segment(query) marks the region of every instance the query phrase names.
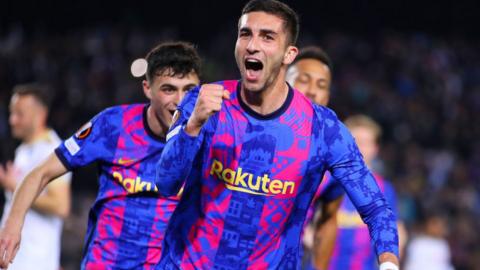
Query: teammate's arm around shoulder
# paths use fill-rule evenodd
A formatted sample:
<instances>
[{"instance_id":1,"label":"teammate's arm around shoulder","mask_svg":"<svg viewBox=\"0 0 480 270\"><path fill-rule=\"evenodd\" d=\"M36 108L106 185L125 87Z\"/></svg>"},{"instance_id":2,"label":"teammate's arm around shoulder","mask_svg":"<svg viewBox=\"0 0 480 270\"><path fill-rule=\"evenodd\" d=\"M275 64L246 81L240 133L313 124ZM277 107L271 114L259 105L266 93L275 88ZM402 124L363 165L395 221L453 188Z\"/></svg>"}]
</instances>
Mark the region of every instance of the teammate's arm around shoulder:
<instances>
[{"instance_id":1,"label":"teammate's arm around shoulder","mask_svg":"<svg viewBox=\"0 0 480 270\"><path fill-rule=\"evenodd\" d=\"M229 93L222 85L216 84L205 84L198 88L190 91L189 95L185 97L177 112L172 126L167 136L167 142L163 150L161 157L157 163L156 168L156 176L155 181L161 195L166 196L172 196L177 194L181 188L192 166L195 157L201 146L203 139L201 130L204 125L212 115L221 110L223 100L229 98Z\"/></svg>"},{"instance_id":2,"label":"teammate's arm around shoulder","mask_svg":"<svg viewBox=\"0 0 480 270\"><path fill-rule=\"evenodd\" d=\"M9 212L4 226L0 232L0 268L6 268L12 262L19 247L21 232L27 210L29 209L34 201L40 193L50 181L62 175L67 172L66 168L54 153L47 158L45 162L31 171L22 183L16 190L13 196L11 211Z\"/></svg>"}]
</instances>

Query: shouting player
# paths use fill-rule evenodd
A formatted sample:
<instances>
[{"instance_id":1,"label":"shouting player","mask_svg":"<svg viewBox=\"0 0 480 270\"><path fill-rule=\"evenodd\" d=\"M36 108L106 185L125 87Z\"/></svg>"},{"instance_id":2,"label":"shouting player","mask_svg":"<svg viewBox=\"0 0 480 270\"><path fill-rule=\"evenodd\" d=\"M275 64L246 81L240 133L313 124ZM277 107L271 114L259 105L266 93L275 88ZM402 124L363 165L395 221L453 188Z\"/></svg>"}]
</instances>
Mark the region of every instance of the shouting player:
<instances>
[{"instance_id":1,"label":"shouting player","mask_svg":"<svg viewBox=\"0 0 480 270\"><path fill-rule=\"evenodd\" d=\"M163 237L167 222L178 201L175 193L170 197L159 197L158 190L161 186L155 186L155 163L159 158L165 144L165 137L175 109L187 91L199 84L199 58L196 51L190 44L178 42L161 44L150 51L146 58L148 65L146 78L143 82L143 89L150 102L146 104L116 106L105 110L96 116L75 134L60 145L44 164L33 170L16 192L14 196L12 209L0 234L0 267L7 267L14 257L20 241L20 235L25 213L36 197L51 180L68 171L95 162L99 165L99 192L90 213L81 269L150 269L159 262Z\"/></svg>"},{"instance_id":2,"label":"shouting player","mask_svg":"<svg viewBox=\"0 0 480 270\"><path fill-rule=\"evenodd\" d=\"M159 269L298 269L300 265L300 236L309 206L326 170L341 182L370 229L382 269L398 269L398 249L395 217L388 206L375 181L365 165L350 133L331 110L311 103L304 95L290 87L285 80L286 69L299 52L295 45L298 34L298 16L288 6L275 0L253 0L246 4L239 20L235 55L242 79L238 81L224 81L195 88L183 101L174 117L175 121L167 136L168 140L157 166L156 184L163 186L159 191L166 196L177 195L186 178L183 196L170 220L165 236Z\"/></svg>"}]
</instances>

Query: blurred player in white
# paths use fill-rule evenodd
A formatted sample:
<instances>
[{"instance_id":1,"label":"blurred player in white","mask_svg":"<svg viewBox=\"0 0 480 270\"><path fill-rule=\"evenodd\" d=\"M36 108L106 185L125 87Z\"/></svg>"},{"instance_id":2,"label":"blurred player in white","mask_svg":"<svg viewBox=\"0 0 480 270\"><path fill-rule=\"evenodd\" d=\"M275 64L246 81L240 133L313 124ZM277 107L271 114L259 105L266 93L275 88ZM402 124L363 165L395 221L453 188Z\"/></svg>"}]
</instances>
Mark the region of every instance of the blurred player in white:
<instances>
[{"instance_id":1,"label":"blurred player in white","mask_svg":"<svg viewBox=\"0 0 480 270\"><path fill-rule=\"evenodd\" d=\"M61 141L55 131L47 127L47 121L49 104L45 87L35 84L16 85L10 103L10 112L9 121L13 137L22 141L16 150L14 161L6 164L0 164L0 185L4 188L6 200L2 222L4 227L5 219L10 209L12 196L14 190L31 170L38 165L59 145ZM31 269L42 270L60 270L61 233L64 219L69 214L71 201L70 188L71 174L66 174L56 181L52 182L38 198L34 203L32 209L28 210L21 235L22 244L18 251L14 261L8 268L15 270L27 270Z\"/></svg>"}]
</instances>

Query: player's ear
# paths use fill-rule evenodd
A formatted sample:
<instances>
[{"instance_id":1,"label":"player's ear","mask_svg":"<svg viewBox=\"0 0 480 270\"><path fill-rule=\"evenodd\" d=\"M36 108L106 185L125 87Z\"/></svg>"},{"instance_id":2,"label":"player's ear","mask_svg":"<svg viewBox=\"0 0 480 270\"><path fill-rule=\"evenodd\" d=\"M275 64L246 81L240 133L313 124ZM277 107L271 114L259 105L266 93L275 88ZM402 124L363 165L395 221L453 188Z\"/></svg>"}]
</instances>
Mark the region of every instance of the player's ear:
<instances>
[{"instance_id":1,"label":"player's ear","mask_svg":"<svg viewBox=\"0 0 480 270\"><path fill-rule=\"evenodd\" d=\"M298 53L298 48L294 46L288 46L284 56L283 63L283 64L288 65L292 63L296 57Z\"/></svg>"},{"instance_id":2,"label":"player's ear","mask_svg":"<svg viewBox=\"0 0 480 270\"><path fill-rule=\"evenodd\" d=\"M148 81L149 80L143 80L142 83L144 93L147 98L150 99L152 98L151 90L150 85Z\"/></svg>"}]
</instances>

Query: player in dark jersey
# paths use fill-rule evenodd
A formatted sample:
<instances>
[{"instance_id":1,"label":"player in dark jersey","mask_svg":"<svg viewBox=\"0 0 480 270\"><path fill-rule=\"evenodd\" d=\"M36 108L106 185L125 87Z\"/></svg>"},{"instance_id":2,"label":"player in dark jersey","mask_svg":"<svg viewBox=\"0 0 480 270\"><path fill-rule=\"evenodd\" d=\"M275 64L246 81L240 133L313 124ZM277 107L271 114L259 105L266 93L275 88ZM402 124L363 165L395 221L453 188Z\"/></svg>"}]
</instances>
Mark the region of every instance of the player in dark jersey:
<instances>
[{"instance_id":1,"label":"player in dark jersey","mask_svg":"<svg viewBox=\"0 0 480 270\"><path fill-rule=\"evenodd\" d=\"M304 232L303 241L305 249L304 252L304 263L310 267L311 265L319 269L326 269L333 251L338 227L337 220L337 213L343 198L344 193L343 189L335 187L334 183L323 181L320 185L317 191L311 206L307 214L307 220ZM329 57L325 51L319 47L315 46L310 46L301 49L294 61L289 67L287 71L286 79L294 88L302 93L314 103L327 107L330 97L330 90L332 78L333 66ZM319 196L321 191L323 196Z\"/></svg>"},{"instance_id":2,"label":"player in dark jersey","mask_svg":"<svg viewBox=\"0 0 480 270\"><path fill-rule=\"evenodd\" d=\"M96 161L99 171L99 188L96 200L90 211L81 269L152 269L159 261L161 254L161 246L167 222L178 202L177 194L167 197L160 197L157 191L163 187L155 185L155 164L164 148L166 132L171 124L172 114L187 91L199 84L200 59L192 45L182 42L162 43L150 51L146 58L148 65L146 78L143 82L143 89L150 102L146 104L125 105L108 108L97 115L74 135L62 143L44 163L29 174L14 196L12 210L0 235L0 255L0 267L7 267L9 262L13 259L19 244L19 239L25 213L35 198L51 180L69 171Z\"/></svg>"},{"instance_id":3,"label":"player in dark jersey","mask_svg":"<svg viewBox=\"0 0 480 270\"><path fill-rule=\"evenodd\" d=\"M186 97L176 113L174 124L167 136L167 143L157 166L156 184L162 186L161 193L167 197L176 194L185 182L183 195L168 225L163 245L162 258L157 269L296 269L300 268L301 244L300 236L310 204L326 170L341 182L370 229L379 259L385 269L398 269L398 244L395 218L373 177L365 165L350 133L331 110L313 104L302 94L290 87L285 81L286 70L297 54L298 17L287 5L274 0L252 0L245 6L239 21L235 55L242 79L238 81L224 81L195 88Z\"/></svg>"}]
</instances>

